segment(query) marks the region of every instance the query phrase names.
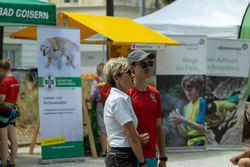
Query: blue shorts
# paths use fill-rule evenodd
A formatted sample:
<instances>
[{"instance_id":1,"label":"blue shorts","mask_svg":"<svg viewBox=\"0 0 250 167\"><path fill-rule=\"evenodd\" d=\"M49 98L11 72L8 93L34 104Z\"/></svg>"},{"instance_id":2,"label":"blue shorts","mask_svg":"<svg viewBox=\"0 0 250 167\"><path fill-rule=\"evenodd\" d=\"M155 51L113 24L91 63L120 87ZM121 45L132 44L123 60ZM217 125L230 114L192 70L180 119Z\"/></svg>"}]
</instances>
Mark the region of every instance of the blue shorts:
<instances>
[{"instance_id":1,"label":"blue shorts","mask_svg":"<svg viewBox=\"0 0 250 167\"><path fill-rule=\"evenodd\" d=\"M155 158L143 158L146 160L147 166L148 167L158 167L158 162L157 158L153 157ZM137 163L137 167L139 167L139 163Z\"/></svg>"},{"instance_id":2,"label":"blue shorts","mask_svg":"<svg viewBox=\"0 0 250 167\"><path fill-rule=\"evenodd\" d=\"M1 109L0 112L0 128L4 128L5 127L9 124L11 124L15 125L15 121L13 122L9 122L10 121L15 119L17 117L15 117L11 115L12 111L9 109ZM2 121L1 118L8 119L8 122L7 122Z\"/></svg>"}]
</instances>

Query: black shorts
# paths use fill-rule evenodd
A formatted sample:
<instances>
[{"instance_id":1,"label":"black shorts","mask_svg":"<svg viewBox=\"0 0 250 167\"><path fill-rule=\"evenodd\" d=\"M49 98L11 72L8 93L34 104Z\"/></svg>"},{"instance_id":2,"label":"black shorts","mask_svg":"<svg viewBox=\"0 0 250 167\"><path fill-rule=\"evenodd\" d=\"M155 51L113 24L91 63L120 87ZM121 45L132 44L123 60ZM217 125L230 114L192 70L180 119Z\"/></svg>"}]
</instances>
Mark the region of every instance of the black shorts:
<instances>
[{"instance_id":1,"label":"black shorts","mask_svg":"<svg viewBox=\"0 0 250 167\"><path fill-rule=\"evenodd\" d=\"M131 148L111 148L110 152L106 155L105 160L106 167L137 167L137 159L134 154Z\"/></svg>"},{"instance_id":2,"label":"black shorts","mask_svg":"<svg viewBox=\"0 0 250 167\"><path fill-rule=\"evenodd\" d=\"M9 118L11 114L12 111L9 109L0 109L0 116L2 117ZM0 128L3 128L10 124L16 125L15 124L15 123L6 122L8 123L6 123L0 120ZM16 118L15 117L11 116L12 117L8 120L12 120Z\"/></svg>"}]
</instances>

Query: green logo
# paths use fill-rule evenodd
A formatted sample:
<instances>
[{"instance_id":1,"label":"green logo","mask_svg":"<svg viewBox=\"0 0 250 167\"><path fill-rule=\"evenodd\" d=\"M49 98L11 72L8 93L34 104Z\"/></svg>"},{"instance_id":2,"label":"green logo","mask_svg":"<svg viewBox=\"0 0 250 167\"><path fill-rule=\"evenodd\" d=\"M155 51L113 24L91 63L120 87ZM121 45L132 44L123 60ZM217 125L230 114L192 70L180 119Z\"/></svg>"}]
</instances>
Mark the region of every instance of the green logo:
<instances>
[{"instance_id":1,"label":"green logo","mask_svg":"<svg viewBox=\"0 0 250 167\"><path fill-rule=\"evenodd\" d=\"M242 45L242 49L244 50L248 49L248 44L244 43Z\"/></svg>"},{"instance_id":2,"label":"green logo","mask_svg":"<svg viewBox=\"0 0 250 167\"><path fill-rule=\"evenodd\" d=\"M53 75L49 74L50 75L45 76L43 82L44 86L48 89L53 89L51 88L55 87L56 84L55 79Z\"/></svg>"},{"instance_id":3,"label":"green logo","mask_svg":"<svg viewBox=\"0 0 250 167\"><path fill-rule=\"evenodd\" d=\"M204 45L205 41L204 39L200 39L198 43L201 45Z\"/></svg>"}]
</instances>

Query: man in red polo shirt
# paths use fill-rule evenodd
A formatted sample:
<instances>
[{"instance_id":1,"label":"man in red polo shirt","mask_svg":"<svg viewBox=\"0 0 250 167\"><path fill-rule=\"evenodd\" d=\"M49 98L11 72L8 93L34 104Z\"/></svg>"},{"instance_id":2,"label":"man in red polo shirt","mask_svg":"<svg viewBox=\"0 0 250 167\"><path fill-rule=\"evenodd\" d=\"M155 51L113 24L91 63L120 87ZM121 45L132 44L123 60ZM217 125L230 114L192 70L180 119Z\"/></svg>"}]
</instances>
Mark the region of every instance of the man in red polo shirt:
<instances>
[{"instance_id":1,"label":"man in red polo shirt","mask_svg":"<svg viewBox=\"0 0 250 167\"><path fill-rule=\"evenodd\" d=\"M146 84L146 80L150 77L151 67L155 63L151 59L155 58L155 55L151 53L147 53L141 50L137 50L130 53L127 58L130 69L135 73L135 79L134 88L127 91L127 94L131 97L132 105L138 120L138 125L137 130L139 134L149 133L150 138L148 143L142 144L143 152L147 163L147 167L157 167L156 146L157 145L158 150L160 158L159 167L165 167L166 165L167 158L165 155L165 138L164 131L161 120L161 104L160 95L159 91L149 85Z\"/></svg>"}]
</instances>

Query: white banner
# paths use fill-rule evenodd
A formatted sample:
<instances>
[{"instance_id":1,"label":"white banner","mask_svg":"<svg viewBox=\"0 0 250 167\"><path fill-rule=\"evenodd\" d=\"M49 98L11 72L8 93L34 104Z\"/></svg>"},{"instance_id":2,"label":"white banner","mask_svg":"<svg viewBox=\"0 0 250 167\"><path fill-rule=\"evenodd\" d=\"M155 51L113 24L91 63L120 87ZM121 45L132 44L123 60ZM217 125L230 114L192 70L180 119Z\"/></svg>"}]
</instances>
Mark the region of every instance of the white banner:
<instances>
[{"instance_id":1,"label":"white banner","mask_svg":"<svg viewBox=\"0 0 250 167\"><path fill-rule=\"evenodd\" d=\"M203 36L197 36L191 37L179 36L177 37L175 36L170 37L180 43L180 45L174 46L168 46L163 50L157 50L157 67L156 71L157 75L167 75L198 74L205 74L206 72L206 56L205 58L206 52L206 38Z\"/></svg>"},{"instance_id":2,"label":"white banner","mask_svg":"<svg viewBox=\"0 0 250 167\"><path fill-rule=\"evenodd\" d=\"M40 123L42 154L42 159L50 159L79 157L83 157L83 133L82 110L81 80L80 50L80 30L76 29L54 28L38 27L37 31L38 49L38 61L39 91L39 101Z\"/></svg>"},{"instance_id":3,"label":"white banner","mask_svg":"<svg viewBox=\"0 0 250 167\"><path fill-rule=\"evenodd\" d=\"M234 40L212 39L208 39L207 42L207 75L221 76L242 77L248 77L249 58L250 52L250 41Z\"/></svg>"},{"instance_id":4,"label":"white banner","mask_svg":"<svg viewBox=\"0 0 250 167\"><path fill-rule=\"evenodd\" d=\"M165 130L167 147L182 147L201 146L205 144L212 145L240 145L242 140L243 118L245 100L246 96L247 80L249 68L250 47L250 42L241 40L217 39L210 39L200 36L172 36L171 38L179 42L180 46L169 46L164 50L157 50L157 89L161 92L162 110L162 120ZM198 129L192 128L179 120L180 123L174 121L179 119L175 117L175 113L179 113L188 121L199 123L200 127L205 128L205 131ZM190 108L195 105L199 108L198 112L194 114L190 117L189 113L195 113ZM180 131L180 125L186 128L187 137L183 137L183 131ZM195 96L202 100L194 102L189 100ZM184 79L187 84L184 91L183 83Z\"/></svg>"}]
</instances>

